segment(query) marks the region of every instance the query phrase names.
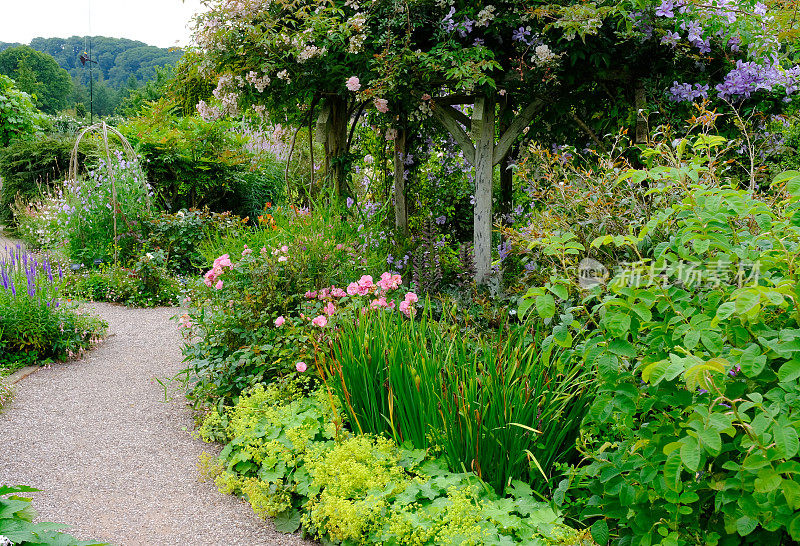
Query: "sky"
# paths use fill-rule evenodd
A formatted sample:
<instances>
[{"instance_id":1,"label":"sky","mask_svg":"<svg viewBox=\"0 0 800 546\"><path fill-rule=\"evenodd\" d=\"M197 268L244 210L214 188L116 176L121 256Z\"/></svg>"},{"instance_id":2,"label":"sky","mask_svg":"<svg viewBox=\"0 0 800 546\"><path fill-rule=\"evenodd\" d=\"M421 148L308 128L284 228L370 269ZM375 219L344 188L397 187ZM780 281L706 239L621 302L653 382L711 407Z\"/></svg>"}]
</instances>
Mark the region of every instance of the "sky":
<instances>
[{"instance_id":1,"label":"sky","mask_svg":"<svg viewBox=\"0 0 800 546\"><path fill-rule=\"evenodd\" d=\"M132 39L161 47L187 46L190 38L190 21L193 15L202 8L199 0L0 0L0 42L18 42L28 44L33 37L65 37L90 35Z\"/></svg>"}]
</instances>

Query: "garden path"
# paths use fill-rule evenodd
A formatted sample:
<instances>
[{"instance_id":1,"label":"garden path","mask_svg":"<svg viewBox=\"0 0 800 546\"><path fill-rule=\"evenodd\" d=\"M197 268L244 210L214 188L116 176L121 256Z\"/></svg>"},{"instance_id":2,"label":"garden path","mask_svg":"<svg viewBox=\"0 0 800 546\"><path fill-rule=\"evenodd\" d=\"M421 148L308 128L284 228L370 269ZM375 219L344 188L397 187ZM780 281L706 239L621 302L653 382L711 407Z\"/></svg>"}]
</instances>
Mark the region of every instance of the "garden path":
<instances>
[{"instance_id":1,"label":"garden path","mask_svg":"<svg viewBox=\"0 0 800 546\"><path fill-rule=\"evenodd\" d=\"M88 307L109 322L110 338L80 361L43 368L17 384L15 399L0 416L0 483L27 484L43 491L32 495L41 520L70 524L69 532L82 540L92 538L124 545L287 545L312 544L296 536L279 534L270 523L258 519L246 503L232 496L220 494L212 483L201 483L196 465L200 452L215 448L190 437L193 416L178 392L168 394L157 380L172 376L181 369L180 337L174 322L169 320L176 308L131 309L105 304L92 304Z\"/></svg>"}]
</instances>

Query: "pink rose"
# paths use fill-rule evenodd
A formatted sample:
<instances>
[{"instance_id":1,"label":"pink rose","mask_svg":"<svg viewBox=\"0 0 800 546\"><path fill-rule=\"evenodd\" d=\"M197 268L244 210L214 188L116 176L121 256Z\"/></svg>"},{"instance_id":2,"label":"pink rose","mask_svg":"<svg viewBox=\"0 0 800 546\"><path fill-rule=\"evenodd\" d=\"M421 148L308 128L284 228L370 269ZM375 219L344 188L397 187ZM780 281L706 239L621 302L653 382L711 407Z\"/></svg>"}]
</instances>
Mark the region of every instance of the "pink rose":
<instances>
[{"instance_id":1,"label":"pink rose","mask_svg":"<svg viewBox=\"0 0 800 546\"><path fill-rule=\"evenodd\" d=\"M352 296L358 294L360 289L360 287L358 283L357 282L353 282L348 285L347 290L347 294Z\"/></svg>"},{"instance_id":2,"label":"pink rose","mask_svg":"<svg viewBox=\"0 0 800 546\"><path fill-rule=\"evenodd\" d=\"M307 366L304 362L300 361L301 362L297 362L296 367L297 371L302 373L306 371L307 370Z\"/></svg>"},{"instance_id":3,"label":"pink rose","mask_svg":"<svg viewBox=\"0 0 800 546\"><path fill-rule=\"evenodd\" d=\"M282 326L285 322L285 318L283 316L279 316L275 321L275 326L278 327Z\"/></svg>"},{"instance_id":4,"label":"pink rose","mask_svg":"<svg viewBox=\"0 0 800 546\"><path fill-rule=\"evenodd\" d=\"M335 313L336 309L334 304L332 303L334 302L328 302L328 304L323 309L325 314L329 316L331 316Z\"/></svg>"},{"instance_id":5,"label":"pink rose","mask_svg":"<svg viewBox=\"0 0 800 546\"><path fill-rule=\"evenodd\" d=\"M288 247L287 245L283 245L280 249L282 252L287 253L288 251Z\"/></svg>"},{"instance_id":6,"label":"pink rose","mask_svg":"<svg viewBox=\"0 0 800 546\"><path fill-rule=\"evenodd\" d=\"M246 256L252 253L252 250L247 247L245 244L244 249L242 252L242 256Z\"/></svg>"},{"instance_id":7,"label":"pink rose","mask_svg":"<svg viewBox=\"0 0 800 546\"><path fill-rule=\"evenodd\" d=\"M222 280L218 280L215 286L215 289L220 290L223 286L223 282Z\"/></svg>"},{"instance_id":8,"label":"pink rose","mask_svg":"<svg viewBox=\"0 0 800 546\"><path fill-rule=\"evenodd\" d=\"M263 246L260 252L262 256L266 256L268 253L267 249L264 247Z\"/></svg>"},{"instance_id":9,"label":"pink rose","mask_svg":"<svg viewBox=\"0 0 800 546\"><path fill-rule=\"evenodd\" d=\"M372 277L368 275L364 275L359 279L358 283L359 287L364 288L370 289L374 286L373 279Z\"/></svg>"},{"instance_id":10,"label":"pink rose","mask_svg":"<svg viewBox=\"0 0 800 546\"><path fill-rule=\"evenodd\" d=\"M413 304L414 303L418 302L418 297L415 293L411 292L408 292L405 297L405 301L406 301Z\"/></svg>"},{"instance_id":11,"label":"pink rose","mask_svg":"<svg viewBox=\"0 0 800 546\"><path fill-rule=\"evenodd\" d=\"M331 289L331 294L333 297L340 298L345 297L347 294L343 289L335 287Z\"/></svg>"},{"instance_id":12,"label":"pink rose","mask_svg":"<svg viewBox=\"0 0 800 546\"><path fill-rule=\"evenodd\" d=\"M285 262L289 259L285 256L281 256L278 258L278 262Z\"/></svg>"},{"instance_id":13,"label":"pink rose","mask_svg":"<svg viewBox=\"0 0 800 546\"><path fill-rule=\"evenodd\" d=\"M317 296L317 292L315 291L307 291L304 295L305 298L310 299L315 299Z\"/></svg>"},{"instance_id":14,"label":"pink rose","mask_svg":"<svg viewBox=\"0 0 800 546\"><path fill-rule=\"evenodd\" d=\"M326 326L328 322L326 317L323 315L319 315L312 320L312 324L321 328Z\"/></svg>"},{"instance_id":15,"label":"pink rose","mask_svg":"<svg viewBox=\"0 0 800 546\"><path fill-rule=\"evenodd\" d=\"M422 98L423 101L426 101L431 99L431 96L429 94L425 93L426 94L423 94L421 98Z\"/></svg>"},{"instance_id":16,"label":"pink rose","mask_svg":"<svg viewBox=\"0 0 800 546\"><path fill-rule=\"evenodd\" d=\"M346 80L346 88L352 92L356 92L360 90L361 86L359 78L355 76L352 76Z\"/></svg>"}]
</instances>

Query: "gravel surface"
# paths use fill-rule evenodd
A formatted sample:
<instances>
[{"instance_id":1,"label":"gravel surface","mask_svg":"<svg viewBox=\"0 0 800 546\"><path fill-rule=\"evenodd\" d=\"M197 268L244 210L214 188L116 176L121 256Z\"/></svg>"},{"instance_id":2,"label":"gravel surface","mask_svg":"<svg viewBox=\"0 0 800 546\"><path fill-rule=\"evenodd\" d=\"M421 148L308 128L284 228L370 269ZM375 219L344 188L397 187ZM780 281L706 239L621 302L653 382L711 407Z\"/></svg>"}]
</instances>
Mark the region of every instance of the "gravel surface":
<instances>
[{"instance_id":1,"label":"gravel surface","mask_svg":"<svg viewBox=\"0 0 800 546\"><path fill-rule=\"evenodd\" d=\"M43 491L32 495L41 520L70 524L68 532L82 539L95 539L123 545L283 545L314 544L297 536L278 533L270 522L257 518L247 504L233 496L220 494L212 483L199 483L196 465L199 453L216 448L192 438L187 431L192 427L191 413L179 394L170 394L166 403L164 389L157 380L173 376L181 367L180 341L175 322L169 320L177 309L131 309L105 304L93 304L89 307L109 322L111 337L82 360L40 370L16 384L14 401L0 416L0 483L27 484Z\"/></svg>"}]
</instances>

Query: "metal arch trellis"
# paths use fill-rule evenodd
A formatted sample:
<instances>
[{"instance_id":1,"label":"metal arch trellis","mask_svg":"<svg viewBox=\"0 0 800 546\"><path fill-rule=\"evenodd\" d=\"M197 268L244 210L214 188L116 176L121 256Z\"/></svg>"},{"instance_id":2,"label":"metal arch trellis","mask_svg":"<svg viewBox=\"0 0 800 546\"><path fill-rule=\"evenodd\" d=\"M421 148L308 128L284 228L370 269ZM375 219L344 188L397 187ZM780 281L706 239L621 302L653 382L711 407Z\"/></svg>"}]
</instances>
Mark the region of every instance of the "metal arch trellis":
<instances>
[{"instance_id":1,"label":"metal arch trellis","mask_svg":"<svg viewBox=\"0 0 800 546\"><path fill-rule=\"evenodd\" d=\"M68 179L73 181L77 180L79 166L78 163L78 155L79 145L84 136L88 133L94 131L99 132L103 142L106 156L106 166L111 183L112 195L113 228L114 242L114 263L117 264L118 260L118 247L117 243L118 237L117 218L119 211L114 171L111 165L111 154L109 144L109 132L118 138L129 160L136 160L136 153L131 145L125 137L116 129L108 125L104 122L100 122L86 127L79 132L74 146L70 156L70 163ZM150 206L149 194L147 200L148 210Z\"/></svg>"}]
</instances>

